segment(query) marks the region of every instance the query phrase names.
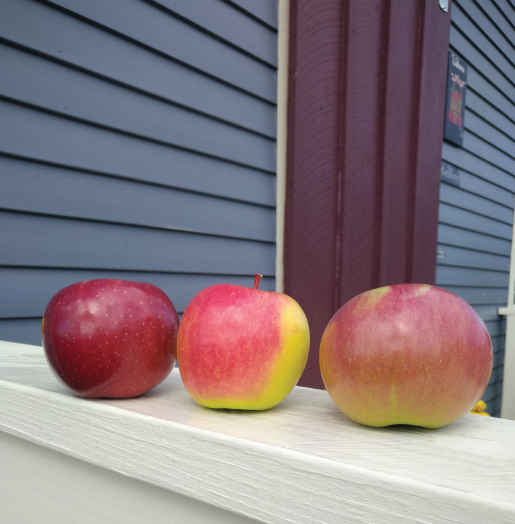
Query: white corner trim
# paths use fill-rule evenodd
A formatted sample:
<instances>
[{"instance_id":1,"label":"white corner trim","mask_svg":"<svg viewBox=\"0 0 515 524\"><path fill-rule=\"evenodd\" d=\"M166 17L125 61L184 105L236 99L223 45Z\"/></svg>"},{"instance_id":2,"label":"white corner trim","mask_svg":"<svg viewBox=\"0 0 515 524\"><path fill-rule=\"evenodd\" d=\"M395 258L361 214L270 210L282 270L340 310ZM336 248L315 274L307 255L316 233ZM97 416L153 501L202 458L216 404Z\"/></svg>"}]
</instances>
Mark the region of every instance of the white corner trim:
<instances>
[{"instance_id":1,"label":"white corner trim","mask_svg":"<svg viewBox=\"0 0 515 524\"><path fill-rule=\"evenodd\" d=\"M512 242L511 249L510 266L509 283L508 298L507 307L510 308L514 307L515 297L515 236L515 225L512 229ZM514 214L514 225L515 223L515 212Z\"/></svg>"},{"instance_id":2,"label":"white corner trim","mask_svg":"<svg viewBox=\"0 0 515 524\"><path fill-rule=\"evenodd\" d=\"M506 419L515 420L515 303L515 225L512 229L512 239L510 265L509 283L507 307L498 309L498 314L506 316L505 356L503 374L503 385L501 401L501 417ZM515 223L515 214L514 216L514 225Z\"/></svg>"},{"instance_id":3,"label":"white corner trim","mask_svg":"<svg viewBox=\"0 0 515 524\"><path fill-rule=\"evenodd\" d=\"M287 122L288 88L289 46L289 18L290 0L279 0L278 60L277 87L277 158L276 195L276 292L283 292L284 288L284 236L286 189L287 151Z\"/></svg>"}]
</instances>

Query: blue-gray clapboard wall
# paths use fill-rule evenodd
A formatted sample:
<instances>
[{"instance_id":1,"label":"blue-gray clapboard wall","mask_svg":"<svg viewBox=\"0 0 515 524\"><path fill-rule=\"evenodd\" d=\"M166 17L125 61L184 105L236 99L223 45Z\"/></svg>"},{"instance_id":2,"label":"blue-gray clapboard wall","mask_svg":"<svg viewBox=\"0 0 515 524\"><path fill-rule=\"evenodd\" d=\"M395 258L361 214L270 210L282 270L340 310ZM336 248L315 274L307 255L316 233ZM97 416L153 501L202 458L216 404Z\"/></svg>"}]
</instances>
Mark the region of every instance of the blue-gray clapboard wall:
<instances>
[{"instance_id":1,"label":"blue-gray clapboard wall","mask_svg":"<svg viewBox=\"0 0 515 524\"><path fill-rule=\"evenodd\" d=\"M507 0L452 0L450 45L452 50L468 63L468 90L466 96L465 129L462 149L447 143L443 143L443 160L459 168L460 188L445 183L441 183L439 227L439 256L435 283L456 293L469 302L484 320L492 338L494 353L494 367L490 383L484 397L489 413L499 416L502 390L503 362L506 329L504 318L498 316L497 309L507 304L515 186L515 4Z\"/></svg>"},{"instance_id":2,"label":"blue-gray clapboard wall","mask_svg":"<svg viewBox=\"0 0 515 524\"><path fill-rule=\"evenodd\" d=\"M67 284L87 279L111 277L152 282L164 289L181 313L193 295L208 285L224 281L252 286L254 272L264 273L262 289L275 289L275 264L277 0L0 0L0 339L40 344L40 319L51 296Z\"/></svg>"}]
</instances>

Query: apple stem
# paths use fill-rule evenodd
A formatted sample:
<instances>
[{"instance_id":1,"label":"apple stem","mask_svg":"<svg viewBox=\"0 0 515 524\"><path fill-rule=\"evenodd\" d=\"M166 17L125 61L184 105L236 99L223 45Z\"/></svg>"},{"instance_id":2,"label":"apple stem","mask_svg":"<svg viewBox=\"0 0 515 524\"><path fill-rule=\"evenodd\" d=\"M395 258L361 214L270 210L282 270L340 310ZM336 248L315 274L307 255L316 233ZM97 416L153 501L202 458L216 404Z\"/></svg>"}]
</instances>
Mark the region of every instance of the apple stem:
<instances>
[{"instance_id":1,"label":"apple stem","mask_svg":"<svg viewBox=\"0 0 515 524\"><path fill-rule=\"evenodd\" d=\"M254 285L254 289L256 289L257 291L260 282L263 277L263 275L259 274L255 274Z\"/></svg>"}]
</instances>

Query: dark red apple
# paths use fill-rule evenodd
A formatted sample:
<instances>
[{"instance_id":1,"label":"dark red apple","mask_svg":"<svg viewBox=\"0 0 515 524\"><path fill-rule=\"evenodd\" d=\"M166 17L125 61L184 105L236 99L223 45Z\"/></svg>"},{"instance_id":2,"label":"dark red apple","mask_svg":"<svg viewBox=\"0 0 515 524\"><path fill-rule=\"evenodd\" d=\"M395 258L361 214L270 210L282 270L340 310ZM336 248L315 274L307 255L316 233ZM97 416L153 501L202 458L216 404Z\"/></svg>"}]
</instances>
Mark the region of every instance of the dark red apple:
<instances>
[{"instance_id":1,"label":"dark red apple","mask_svg":"<svg viewBox=\"0 0 515 524\"><path fill-rule=\"evenodd\" d=\"M369 291L351 299L331 319L323 335L320 348L320 363L323 380L332 399L342 412L355 421L369 426L385 426L393 424L405 424L434 428L446 425L468 413L480 399L486 388L491 374L493 357L491 341L484 323L470 306L456 295L438 287L416 284L400 284Z\"/></svg>"},{"instance_id":2,"label":"dark red apple","mask_svg":"<svg viewBox=\"0 0 515 524\"><path fill-rule=\"evenodd\" d=\"M45 311L42 327L42 340L47 360L56 377L76 394L86 398L129 398L141 395L157 385L167 377L175 364L179 319L173 304L165 293L152 284L112 279L100 279L75 283L61 290L50 300Z\"/></svg>"}]
</instances>

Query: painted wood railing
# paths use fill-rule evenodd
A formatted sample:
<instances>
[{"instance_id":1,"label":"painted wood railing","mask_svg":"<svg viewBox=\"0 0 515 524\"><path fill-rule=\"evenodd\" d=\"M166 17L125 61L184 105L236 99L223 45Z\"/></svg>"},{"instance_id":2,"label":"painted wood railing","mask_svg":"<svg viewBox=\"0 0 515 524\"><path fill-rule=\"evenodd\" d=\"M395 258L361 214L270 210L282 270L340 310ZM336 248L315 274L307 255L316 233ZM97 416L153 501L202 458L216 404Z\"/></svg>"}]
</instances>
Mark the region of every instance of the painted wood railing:
<instances>
[{"instance_id":1,"label":"painted wood railing","mask_svg":"<svg viewBox=\"0 0 515 524\"><path fill-rule=\"evenodd\" d=\"M146 395L137 399L88 401L73 396L60 385L48 369L41 348L0 341L0 521L7 523L171 523L340 523L438 523L442 522L499 523L515 522L515 422L470 414L448 426L435 430L401 426L378 429L359 426L341 414L324 391L297 387L277 408L264 412L215 411L200 407L189 398L175 369L166 381Z\"/></svg>"}]
</instances>

